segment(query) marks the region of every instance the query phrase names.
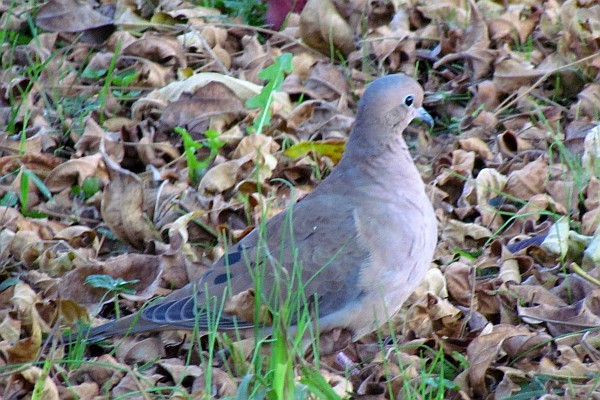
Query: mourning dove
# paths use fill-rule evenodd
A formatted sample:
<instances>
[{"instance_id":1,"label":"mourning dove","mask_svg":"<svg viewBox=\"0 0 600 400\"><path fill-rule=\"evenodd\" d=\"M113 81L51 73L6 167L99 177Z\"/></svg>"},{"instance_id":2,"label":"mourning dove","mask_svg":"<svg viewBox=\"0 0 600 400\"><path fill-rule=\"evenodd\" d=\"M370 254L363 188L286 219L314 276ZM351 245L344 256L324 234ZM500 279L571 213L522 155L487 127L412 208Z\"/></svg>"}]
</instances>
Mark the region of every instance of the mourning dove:
<instances>
[{"instance_id":1,"label":"mourning dove","mask_svg":"<svg viewBox=\"0 0 600 400\"><path fill-rule=\"evenodd\" d=\"M336 168L314 191L286 210L271 218L259 229L255 229L233 246L197 281L184 287L137 313L91 329L88 340L95 341L120 334L195 328L206 330L216 326L220 330L253 327L253 311L249 317L235 305L235 296L254 310L254 297L266 309L275 309L292 290L301 296L322 335L329 332L342 331L353 341L375 330L393 315L422 281L430 265L437 240L436 218L419 173L414 164L402 135L404 130L413 119L417 118L432 125L432 117L422 108L423 90L416 81L404 75L397 74L379 78L368 85L359 103L354 125L341 160ZM298 314L293 314L288 322L291 330L296 325ZM226 310L219 314L221 304Z\"/></svg>"}]
</instances>

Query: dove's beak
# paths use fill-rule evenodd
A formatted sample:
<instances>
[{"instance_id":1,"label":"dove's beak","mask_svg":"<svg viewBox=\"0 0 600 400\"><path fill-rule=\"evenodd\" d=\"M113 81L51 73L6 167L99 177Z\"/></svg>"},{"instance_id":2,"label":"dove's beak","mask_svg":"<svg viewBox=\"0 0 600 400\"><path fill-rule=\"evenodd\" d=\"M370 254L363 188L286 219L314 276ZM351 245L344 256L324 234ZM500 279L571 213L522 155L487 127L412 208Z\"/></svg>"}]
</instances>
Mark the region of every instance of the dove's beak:
<instances>
[{"instance_id":1,"label":"dove's beak","mask_svg":"<svg viewBox=\"0 0 600 400\"><path fill-rule=\"evenodd\" d=\"M434 121L430 114L422 107L421 107L417 110L416 114L415 118L416 118L426 123L430 128L434 128Z\"/></svg>"}]
</instances>

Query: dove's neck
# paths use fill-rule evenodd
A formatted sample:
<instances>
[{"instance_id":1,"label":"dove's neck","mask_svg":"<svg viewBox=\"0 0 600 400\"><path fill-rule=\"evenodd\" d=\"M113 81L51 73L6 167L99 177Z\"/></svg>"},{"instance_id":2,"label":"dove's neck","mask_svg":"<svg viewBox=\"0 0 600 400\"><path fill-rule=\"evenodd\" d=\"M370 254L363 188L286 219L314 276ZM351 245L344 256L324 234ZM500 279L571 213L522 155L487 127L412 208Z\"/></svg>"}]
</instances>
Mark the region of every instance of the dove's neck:
<instances>
[{"instance_id":1,"label":"dove's neck","mask_svg":"<svg viewBox=\"0 0 600 400\"><path fill-rule=\"evenodd\" d=\"M346 150L337 168L341 174L349 174L359 181L372 182L373 184L396 187L404 187L412 185L417 188L423 188L422 180L402 135L405 126L397 126L395 132L388 127L378 127L375 123L368 127L355 126L346 145Z\"/></svg>"}]
</instances>

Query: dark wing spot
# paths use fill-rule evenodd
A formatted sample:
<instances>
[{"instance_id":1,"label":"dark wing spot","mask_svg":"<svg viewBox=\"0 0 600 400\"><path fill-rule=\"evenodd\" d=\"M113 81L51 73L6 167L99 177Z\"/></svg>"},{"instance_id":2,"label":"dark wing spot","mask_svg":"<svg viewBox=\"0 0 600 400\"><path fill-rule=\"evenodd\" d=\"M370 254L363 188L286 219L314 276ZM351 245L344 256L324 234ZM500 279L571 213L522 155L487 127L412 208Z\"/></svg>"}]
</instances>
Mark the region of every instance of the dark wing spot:
<instances>
[{"instance_id":1,"label":"dark wing spot","mask_svg":"<svg viewBox=\"0 0 600 400\"><path fill-rule=\"evenodd\" d=\"M227 253L224 257L225 265L231 265L236 263L240 261L241 259L241 253L240 251L236 251L236 252Z\"/></svg>"},{"instance_id":2,"label":"dark wing spot","mask_svg":"<svg viewBox=\"0 0 600 400\"><path fill-rule=\"evenodd\" d=\"M229 276L233 277L233 275L231 274L223 273L219 275L214 279L214 284L218 285L219 284L224 283L227 281L228 277Z\"/></svg>"}]
</instances>

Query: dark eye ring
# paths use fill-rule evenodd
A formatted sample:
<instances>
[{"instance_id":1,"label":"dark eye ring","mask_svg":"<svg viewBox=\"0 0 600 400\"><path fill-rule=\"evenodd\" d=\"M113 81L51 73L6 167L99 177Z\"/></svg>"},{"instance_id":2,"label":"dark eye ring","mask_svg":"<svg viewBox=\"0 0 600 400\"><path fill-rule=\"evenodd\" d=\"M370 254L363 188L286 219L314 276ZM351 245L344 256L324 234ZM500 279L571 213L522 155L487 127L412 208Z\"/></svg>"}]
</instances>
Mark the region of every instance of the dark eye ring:
<instances>
[{"instance_id":1,"label":"dark eye ring","mask_svg":"<svg viewBox=\"0 0 600 400\"><path fill-rule=\"evenodd\" d=\"M414 101L414 96L412 95L407 95L404 100L404 103L407 107L411 107L413 105Z\"/></svg>"}]
</instances>

